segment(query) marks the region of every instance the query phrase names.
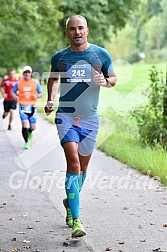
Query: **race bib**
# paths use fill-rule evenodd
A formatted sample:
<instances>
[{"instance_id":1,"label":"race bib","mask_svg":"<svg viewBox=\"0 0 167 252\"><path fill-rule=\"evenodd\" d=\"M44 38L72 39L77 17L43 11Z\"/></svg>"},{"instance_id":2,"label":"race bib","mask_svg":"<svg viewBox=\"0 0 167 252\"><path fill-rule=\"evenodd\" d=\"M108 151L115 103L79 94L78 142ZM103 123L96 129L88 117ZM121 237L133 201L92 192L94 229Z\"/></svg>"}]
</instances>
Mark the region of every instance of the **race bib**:
<instances>
[{"instance_id":1,"label":"race bib","mask_svg":"<svg viewBox=\"0 0 167 252\"><path fill-rule=\"evenodd\" d=\"M32 106L21 106L21 112L26 113L32 113Z\"/></svg>"},{"instance_id":2,"label":"race bib","mask_svg":"<svg viewBox=\"0 0 167 252\"><path fill-rule=\"evenodd\" d=\"M79 65L75 64L76 65L67 64L67 82L77 82L75 83L82 82L91 82L91 65L89 64L83 64Z\"/></svg>"}]
</instances>

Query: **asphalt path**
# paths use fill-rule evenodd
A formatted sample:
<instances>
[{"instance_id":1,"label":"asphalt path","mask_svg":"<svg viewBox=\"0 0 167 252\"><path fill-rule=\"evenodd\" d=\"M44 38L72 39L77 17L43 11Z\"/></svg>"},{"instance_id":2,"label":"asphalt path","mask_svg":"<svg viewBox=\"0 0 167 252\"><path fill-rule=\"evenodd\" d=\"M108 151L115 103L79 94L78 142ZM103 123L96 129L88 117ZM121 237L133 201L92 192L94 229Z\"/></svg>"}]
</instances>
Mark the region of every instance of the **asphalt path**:
<instances>
[{"instance_id":1,"label":"asphalt path","mask_svg":"<svg viewBox=\"0 0 167 252\"><path fill-rule=\"evenodd\" d=\"M105 251L124 252L145 252L158 251L167 252L167 189L162 186L159 181L141 174L118 161L97 150L94 151L89 167L88 175L83 189L81 193L81 218L87 234L85 237L77 239L71 239L71 229L65 225L65 210L63 206L62 201L65 196L64 184L66 164L63 151L60 145L55 125L46 122L39 114L38 119L37 128L29 150L23 150L23 144L24 144L21 133L21 125L17 110L11 131L6 130L7 128L8 119L2 120L2 102L1 100L0 127L0 236L0 251L7 252L25 251L38 252L49 252L56 251L60 252L77 251L83 252L90 251L101 252Z\"/></svg>"}]
</instances>

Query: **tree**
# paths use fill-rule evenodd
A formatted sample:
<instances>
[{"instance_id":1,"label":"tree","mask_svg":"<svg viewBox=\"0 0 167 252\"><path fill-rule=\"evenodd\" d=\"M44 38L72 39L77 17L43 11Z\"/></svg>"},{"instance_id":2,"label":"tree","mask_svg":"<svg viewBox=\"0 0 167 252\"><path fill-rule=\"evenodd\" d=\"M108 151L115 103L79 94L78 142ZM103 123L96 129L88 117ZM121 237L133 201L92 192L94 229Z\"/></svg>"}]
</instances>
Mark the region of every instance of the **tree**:
<instances>
[{"instance_id":1,"label":"tree","mask_svg":"<svg viewBox=\"0 0 167 252\"><path fill-rule=\"evenodd\" d=\"M109 48L108 46L108 50L112 52L112 55L114 59L124 59L130 62L131 63L133 63L131 59L133 55L137 54L136 55L137 58L137 56L138 50L136 46L136 29L128 24L127 24L123 30L117 32L117 34L113 34L111 38L111 42ZM138 58L139 60L139 55Z\"/></svg>"},{"instance_id":2,"label":"tree","mask_svg":"<svg viewBox=\"0 0 167 252\"><path fill-rule=\"evenodd\" d=\"M119 29L124 27L133 10L136 9L140 1L138 0L124 0L120 1L112 0L114 1L106 0L91 0L79 1L81 0L71 1L63 0L60 5L60 10L64 13L64 17L61 22L62 29L65 29L65 23L67 18L72 15L77 14L85 16L88 21L88 25L90 29L89 42L96 43L104 47L106 41L110 40L111 32L108 31L112 25L112 31L115 32Z\"/></svg>"},{"instance_id":3,"label":"tree","mask_svg":"<svg viewBox=\"0 0 167 252\"><path fill-rule=\"evenodd\" d=\"M46 1L42 0L35 0L37 1L29 0L30 1L22 0L23 1L17 0L1 0L0 25L1 34L0 37L0 65L4 69L0 68L0 72L5 69L12 67L16 68L25 64L29 64L34 65L38 62L41 57L45 57L53 53L53 51L57 49L59 42L60 33L58 28L59 26L59 20L63 15L58 9L59 4L59 0L50 0ZM53 30L53 26L56 31L55 33Z\"/></svg>"},{"instance_id":4,"label":"tree","mask_svg":"<svg viewBox=\"0 0 167 252\"><path fill-rule=\"evenodd\" d=\"M156 49L158 52L162 47L165 36L164 31L164 23L162 17L161 19L161 15L156 15L158 16L154 16L145 24L144 28L144 32L145 36L143 43L144 45L145 51L149 51L151 49Z\"/></svg>"},{"instance_id":5,"label":"tree","mask_svg":"<svg viewBox=\"0 0 167 252\"><path fill-rule=\"evenodd\" d=\"M137 35L136 39L137 45L140 49L141 50L143 50L142 41L139 41L140 34L142 31L143 27L148 21L151 17L155 16L161 12L162 10L159 0L143 0L142 3L143 4L140 4L137 12L135 12L135 16L134 14L132 25L135 25L137 31Z\"/></svg>"}]
</instances>

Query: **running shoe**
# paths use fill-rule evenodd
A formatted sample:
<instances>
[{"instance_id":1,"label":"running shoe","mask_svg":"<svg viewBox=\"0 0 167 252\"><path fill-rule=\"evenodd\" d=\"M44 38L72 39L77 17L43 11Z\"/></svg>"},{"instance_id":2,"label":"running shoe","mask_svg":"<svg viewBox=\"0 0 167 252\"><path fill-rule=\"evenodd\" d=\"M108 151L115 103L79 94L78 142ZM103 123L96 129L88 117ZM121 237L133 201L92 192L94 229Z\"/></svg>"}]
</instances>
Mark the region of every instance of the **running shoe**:
<instances>
[{"instance_id":1,"label":"running shoe","mask_svg":"<svg viewBox=\"0 0 167 252\"><path fill-rule=\"evenodd\" d=\"M32 132L28 132L28 138L31 142L33 138L33 133Z\"/></svg>"},{"instance_id":2,"label":"running shoe","mask_svg":"<svg viewBox=\"0 0 167 252\"><path fill-rule=\"evenodd\" d=\"M73 227L73 220L70 208L68 204L67 198L63 200L63 204L66 210L66 223L69 227Z\"/></svg>"},{"instance_id":3,"label":"running shoe","mask_svg":"<svg viewBox=\"0 0 167 252\"><path fill-rule=\"evenodd\" d=\"M12 130L10 123L8 126L8 130Z\"/></svg>"},{"instance_id":4,"label":"running shoe","mask_svg":"<svg viewBox=\"0 0 167 252\"><path fill-rule=\"evenodd\" d=\"M30 143L29 142L25 142L24 147L24 149L29 149L30 147Z\"/></svg>"},{"instance_id":5,"label":"running shoe","mask_svg":"<svg viewBox=\"0 0 167 252\"><path fill-rule=\"evenodd\" d=\"M5 111L2 116L3 119L7 118L6 117Z\"/></svg>"},{"instance_id":6,"label":"running shoe","mask_svg":"<svg viewBox=\"0 0 167 252\"><path fill-rule=\"evenodd\" d=\"M80 219L74 219L73 222L72 234L72 238L81 237L86 235L86 233L82 224L81 223Z\"/></svg>"}]
</instances>

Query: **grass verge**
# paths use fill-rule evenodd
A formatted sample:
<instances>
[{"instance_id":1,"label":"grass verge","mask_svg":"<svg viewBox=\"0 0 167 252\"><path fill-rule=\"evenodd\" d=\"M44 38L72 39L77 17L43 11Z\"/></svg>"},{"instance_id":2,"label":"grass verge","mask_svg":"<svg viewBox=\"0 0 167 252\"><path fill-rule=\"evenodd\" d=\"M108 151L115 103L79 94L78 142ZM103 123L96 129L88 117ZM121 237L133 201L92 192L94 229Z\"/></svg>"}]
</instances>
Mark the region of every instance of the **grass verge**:
<instances>
[{"instance_id":1,"label":"grass verge","mask_svg":"<svg viewBox=\"0 0 167 252\"><path fill-rule=\"evenodd\" d=\"M137 135L129 133L125 130L126 126L122 123L122 127L117 127L115 132L97 148L104 152L109 156L111 156L124 163L129 167L134 168L138 170L144 174L150 174L150 176L159 177L159 179L163 184L167 186L167 152L163 148L158 146L153 149L149 146L143 147L140 144ZM102 126L101 132L106 131Z\"/></svg>"}]
</instances>

